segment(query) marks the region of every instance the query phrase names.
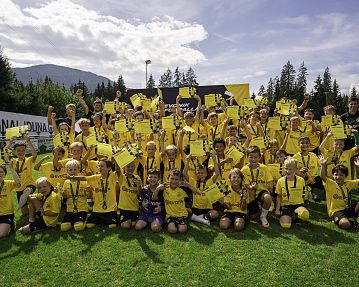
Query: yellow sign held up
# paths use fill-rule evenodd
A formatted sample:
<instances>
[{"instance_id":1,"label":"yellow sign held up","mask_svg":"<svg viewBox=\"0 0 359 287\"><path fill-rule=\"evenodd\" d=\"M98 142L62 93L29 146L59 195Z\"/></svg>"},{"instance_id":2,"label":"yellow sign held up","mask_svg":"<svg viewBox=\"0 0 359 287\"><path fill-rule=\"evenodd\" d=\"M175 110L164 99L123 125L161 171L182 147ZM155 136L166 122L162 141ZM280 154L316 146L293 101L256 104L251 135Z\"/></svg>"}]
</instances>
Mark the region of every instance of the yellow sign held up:
<instances>
[{"instance_id":1,"label":"yellow sign held up","mask_svg":"<svg viewBox=\"0 0 359 287\"><path fill-rule=\"evenodd\" d=\"M101 143L97 143L97 154L108 157L109 158L111 158L113 154L112 150L112 146L109 144Z\"/></svg>"},{"instance_id":2,"label":"yellow sign held up","mask_svg":"<svg viewBox=\"0 0 359 287\"><path fill-rule=\"evenodd\" d=\"M110 102L105 102L104 107L104 112L105 110L107 114L116 114L115 103L112 101L108 101Z\"/></svg>"},{"instance_id":3,"label":"yellow sign held up","mask_svg":"<svg viewBox=\"0 0 359 287\"><path fill-rule=\"evenodd\" d=\"M191 98L190 91L189 92L189 87L182 87L184 88L179 88L179 96L182 98Z\"/></svg>"},{"instance_id":4,"label":"yellow sign held up","mask_svg":"<svg viewBox=\"0 0 359 287\"><path fill-rule=\"evenodd\" d=\"M225 155L226 155L226 158L232 158L233 160L233 164L237 164L241 160L244 155L245 154L238 150L236 146L231 146L227 151Z\"/></svg>"},{"instance_id":5,"label":"yellow sign held up","mask_svg":"<svg viewBox=\"0 0 359 287\"><path fill-rule=\"evenodd\" d=\"M208 107L217 106L216 97L215 99L215 94L207 94L209 95L205 95L205 105Z\"/></svg>"},{"instance_id":6,"label":"yellow sign held up","mask_svg":"<svg viewBox=\"0 0 359 287\"><path fill-rule=\"evenodd\" d=\"M21 126L9 128L6 129L6 139L11 139L13 137L21 137L21 136L29 131L29 126L27 125L23 126Z\"/></svg>"},{"instance_id":7,"label":"yellow sign held up","mask_svg":"<svg viewBox=\"0 0 359 287\"><path fill-rule=\"evenodd\" d=\"M215 183L204 190L204 191L209 202L213 204L215 202L216 202L225 196L225 195L228 191L228 187L225 180L222 180Z\"/></svg>"},{"instance_id":8,"label":"yellow sign held up","mask_svg":"<svg viewBox=\"0 0 359 287\"><path fill-rule=\"evenodd\" d=\"M244 99L243 101L243 105L249 108L256 108L256 105L253 99L249 98L250 99Z\"/></svg>"},{"instance_id":9,"label":"yellow sign held up","mask_svg":"<svg viewBox=\"0 0 359 287\"><path fill-rule=\"evenodd\" d=\"M226 108L226 112L228 119L239 119L239 106L229 106Z\"/></svg>"},{"instance_id":10,"label":"yellow sign held up","mask_svg":"<svg viewBox=\"0 0 359 287\"><path fill-rule=\"evenodd\" d=\"M268 121L267 127L272 130L280 130L282 129L280 119L280 117L270 117L269 116Z\"/></svg>"},{"instance_id":11,"label":"yellow sign held up","mask_svg":"<svg viewBox=\"0 0 359 287\"><path fill-rule=\"evenodd\" d=\"M176 126L174 124L174 120L173 116L168 116L166 117L162 117L162 129L167 130L176 130Z\"/></svg>"},{"instance_id":12,"label":"yellow sign held up","mask_svg":"<svg viewBox=\"0 0 359 287\"><path fill-rule=\"evenodd\" d=\"M330 130L332 131L334 139L343 139L347 138L347 137L344 130L344 126L342 124L338 124L340 125L330 126Z\"/></svg>"},{"instance_id":13,"label":"yellow sign held up","mask_svg":"<svg viewBox=\"0 0 359 287\"><path fill-rule=\"evenodd\" d=\"M124 148L113 156L116 162L119 166L122 169L129 164L135 160L135 156L131 155L129 151L125 148Z\"/></svg>"},{"instance_id":14,"label":"yellow sign held up","mask_svg":"<svg viewBox=\"0 0 359 287\"><path fill-rule=\"evenodd\" d=\"M85 138L86 144L87 147L92 146L90 145L95 146L98 144L97 141L95 133L93 133L91 134Z\"/></svg>"},{"instance_id":15,"label":"yellow sign held up","mask_svg":"<svg viewBox=\"0 0 359 287\"><path fill-rule=\"evenodd\" d=\"M190 141L190 155L195 156L204 156L206 154L203 147L203 140L198 140L194 141Z\"/></svg>"}]
</instances>

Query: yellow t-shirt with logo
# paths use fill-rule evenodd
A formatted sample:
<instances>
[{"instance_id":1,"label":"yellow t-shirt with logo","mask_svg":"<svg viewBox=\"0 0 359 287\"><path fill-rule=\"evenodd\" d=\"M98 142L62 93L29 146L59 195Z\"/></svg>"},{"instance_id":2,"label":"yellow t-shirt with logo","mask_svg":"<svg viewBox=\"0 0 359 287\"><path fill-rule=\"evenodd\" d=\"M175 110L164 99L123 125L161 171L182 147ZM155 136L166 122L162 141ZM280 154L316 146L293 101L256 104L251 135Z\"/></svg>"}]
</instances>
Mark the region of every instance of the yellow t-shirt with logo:
<instances>
[{"instance_id":1,"label":"yellow t-shirt with logo","mask_svg":"<svg viewBox=\"0 0 359 287\"><path fill-rule=\"evenodd\" d=\"M166 213L166 218L173 217L186 217L188 216L188 212L185 205L185 199L187 195L183 189L179 188L174 189L168 188L164 190L163 194Z\"/></svg>"},{"instance_id":2,"label":"yellow t-shirt with logo","mask_svg":"<svg viewBox=\"0 0 359 287\"><path fill-rule=\"evenodd\" d=\"M249 202L249 198L247 195L247 198L245 200L246 203L245 208L242 208L242 203L243 199L242 198L243 194L245 191L244 189L240 191L242 192L235 192L231 187L230 189L230 193L224 197L224 203L227 203L231 205L232 209L225 209L224 212L232 213L235 212L239 212L245 214L247 214L247 205Z\"/></svg>"},{"instance_id":3,"label":"yellow t-shirt with logo","mask_svg":"<svg viewBox=\"0 0 359 287\"><path fill-rule=\"evenodd\" d=\"M347 178L352 180L351 170L351 166L350 162L351 158L357 154L357 149L358 148L354 147L352 148L344 151L340 154L337 153L337 152L332 149L329 150L325 149L324 152L324 156L328 158L328 163L327 169L328 175L332 176L332 171L336 164L342 164L348 168L348 174ZM333 159L337 157L337 162L338 163L334 164Z\"/></svg>"},{"instance_id":4,"label":"yellow t-shirt with logo","mask_svg":"<svg viewBox=\"0 0 359 287\"><path fill-rule=\"evenodd\" d=\"M215 183L212 178L211 178L204 182L199 181L194 178L189 178L189 184L192 186L197 188L198 193L193 193L193 202L192 206L193 208L202 209L213 209L212 205L209 201L204 190Z\"/></svg>"},{"instance_id":5,"label":"yellow t-shirt with logo","mask_svg":"<svg viewBox=\"0 0 359 287\"><path fill-rule=\"evenodd\" d=\"M310 152L309 151L308 155L304 156L302 156L301 152L296 154L292 157L298 161L298 162L297 166L298 170L304 167L308 168L307 176L308 176L305 180L307 185L315 182L314 178L317 176L319 171L320 165L318 158L314 153Z\"/></svg>"},{"instance_id":6,"label":"yellow t-shirt with logo","mask_svg":"<svg viewBox=\"0 0 359 287\"><path fill-rule=\"evenodd\" d=\"M116 191L117 177L116 173L111 172L107 179L102 179L102 175L98 174L86 177L87 183L94 188L93 193L92 191L94 204L93 207L94 212L104 213L108 212L117 211Z\"/></svg>"},{"instance_id":7,"label":"yellow t-shirt with logo","mask_svg":"<svg viewBox=\"0 0 359 287\"><path fill-rule=\"evenodd\" d=\"M66 211L69 212L74 212L75 210L75 206L77 207L77 211L79 212L84 211L88 212L87 195L86 188L89 184L85 181L75 181L65 180L65 181L62 188L62 196L67 199L66 202L67 207Z\"/></svg>"},{"instance_id":8,"label":"yellow t-shirt with logo","mask_svg":"<svg viewBox=\"0 0 359 287\"><path fill-rule=\"evenodd\" d=\"M0 187L2 186L1 190L0 191L0 216L12 214L14 213L12 195L12 190L14 189L15 185L14 181L12 180L4 180L1 184L0 182Z\"/></svg>"},{"instance_id":9,"label":"yellow t-shirt with logo","mask_svg":"<svg viewBox=\"0 0 359 287\"><path fill-rule=\"evenodd\" d=\"M44 215L43 218L45 223L47 227L52 227L56 226L58 222L58 218L61 210L61 199L59 194L53 191L51 193L45 200L43 207L44 212L48 211L50 212L57 213L57 216L48 216Z\"/></svg>"},{"instance_id":10,"label":"yellow t-shirt with logo","mask_svg":"<svg viewBox=\"0 0 359 287\"><path fill-rule=\"evenodd\" d=\"M33 164L32 157L26 157L23 161L19 161L19 160L20 159L16 158L11 159L12 164L13 166L20 178L20 186L14 188L14 191L18 192L24 190L27 186L36 184L32 176L32 172Z\"/></svg>"},{"instance_id":11,"label":"yellow t-shirt with logo","mask_svg":"<svg viewBox=\"0 0 359 287\"><path fill-rule=\"evenodd\" d=\"M139 181L140 182L141 180L139 176L135 175L132 177L127 176L123 174L120 175L119 182L120 190L119 203L118 205L119 209L130 211L139 211L138 194L139 190L137 185L136 184L135 180Z\"/></svg>"},{"instance_id":12,"label":"yellow t-shirt with logo","mask_svg":"<svg viewBox=\"0 0 359 287\"><path fill-rule=\"evenodd\" d=\"M304 135L305 134L301 131L296 131L290 130L287 141L285 149L286 152L291 155L295 154L301 151L299 145L298 141L300 137Z\"/></svg>"},{"instance_id":13,"label":"yellow t-shirt with logo","mask_svg":"<svg viewBox=\"0 0 359 287\"><path fill-rule=\"evenodd\" d=\"M141 157L140 162L142 164L143 168L143 178L142 182L145 183L147 179L148 171L151 169L156 169L160 170L160 168L161 160L160 155L157 151L153 157L143 156Z\"/></svg>"},{"instance_id":14,"label":"yellow t-shirt with logo","mask_svg":"<svg viewBox=\"0 0 359 287\"><path fill-rule=\"evenodd\" d=\"M163 172L163 182L168 182L169 171L173 169L181 170L182 162L180 155L177 155L174 161L170 161L166 155L163 158L164 171Z\"/></svg>"},{"instance_id":15,"label":"yellow t-shirt with logo","mask_svg":"<svg viewBox=\"0 0 359 287\"><path fill-rule=\"evenodd\" d=\"M54 167L52 162L47 162L49 163L45 163L40 166L39 171L43 172L45 177L47 177L53 187L55 187L58 185L62 186L65 180L64 178L67 174L65 168L63 167L57 170Z\"/></svg>"},{"instance_id":16,"label":"yellow t-shirt with logo","mask_svg":"<svg viewBox=\"0 0 359 287\"><path fill-rule=\"evenodd\" d=\"M263 165L264 164L259 164L257 168L253 169L248 165L244 166L241 170L244 176L244 184L248 184L248 185L254 182L258 183L257 184L257 188L255 192L252 190L249 191L249 202L252 202L259 194L262 190L268 191L268 189L267 184L272 181L273 181L273 178L267 166Z\"/></svg>"},{"instance_id":17,"label":"yellow t-shirt with logo","mask_svg":"<svg viewBox=\"0 0 359 287\"><path fill-rule=\"evenodd\" d=\"M295 180L288 180L286 186L286 176L284 176L279 179L276 186L276 190L275 192L282 197L281 206L303 204L304 202L303 197L304 199L305 193L305 181L302 177L296 176L295 175ZM288 185L288 190L287 188Z\"/></svg>"},{"instance_id":18,"label":"yellow t-shirt with logo","mask_svg":"<svg viewBox=\"0 0 359 287\"><path fill-rule=\"evenodd\" d=\"M341 187L333 180L327 177L326 181L322 183L326 192L326 199L328 215L331 216L337 211L343 210L347 208L348 201L348 197L351 191L351 190L355 189L359 187L359 179L355 180L346 180Z\"/></svg>"}]
</instances>

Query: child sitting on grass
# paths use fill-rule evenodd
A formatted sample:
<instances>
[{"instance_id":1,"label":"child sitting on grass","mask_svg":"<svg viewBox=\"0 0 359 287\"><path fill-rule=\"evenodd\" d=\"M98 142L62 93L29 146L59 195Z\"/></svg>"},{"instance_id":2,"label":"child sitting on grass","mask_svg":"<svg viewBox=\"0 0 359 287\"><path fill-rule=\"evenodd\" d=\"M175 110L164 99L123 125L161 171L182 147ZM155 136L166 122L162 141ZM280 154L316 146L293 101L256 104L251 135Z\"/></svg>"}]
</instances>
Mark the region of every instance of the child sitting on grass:
<instances>
[{"instance_id":1,"label":"child sitting on grass","mask_svg":"<svg viewBox=\"0 0 359 287\"><path fill-rule=\"evenodd\" d=\"M222 201L225 209L224 214L220 220L219 225L220 229L225 230L229 228L233 224L235 231L240 231L244 229L246 221L248 200L249 199L248 194L246 190L243 185L243 175L239 168L235 168L230 171L229 175L230 187L230 193L224 197Z\"/></svg>"},{"instance_id":2,"label":"child sitting on grass","mask_svg":"<svg viewBox=\"0 0 359 287\"><path fill-rule=\"evenodd\" d=\"M303 206L304 204L305 180L303 178L296 175L297 167L297 160L291 158L285 160L285 165L286 175L280 178L277 183L276 188L276 192L277 196L276 201L276 209L275 214L280 217L280 223L283 228L288 229L292 226L292 220L299 219L305 221L309 220L309 211Z\"/></svg>"},{"instance_id":3,"label":"child sitting on grass","mask_svg":"<svg viewBox=\"0 0 359 287\"><path fill-rule=\"evenodd\" d=\"M135 230L143 230L149 223L153 232L158 232L162 230L162 226L165 220L165 210L164 206L163 197L160 197L155 201L152 200L152 196L159 184L161 177L159 169L150 169L147 173L147 180L148 184L142 189L139 195L139 202L142 207L139 218L135 226Z\"/></svg>"},{"instance_id":4,"label":"child sitting on grass","mask_svg":"<svg viewBox=\"0 0 359 287\"><path fill-rule=\"evenodd\" d=\"M181 173L178 169L173 169L169 171L168 184L162 184L158 186L153 194L152 199L155 201L163 195L165 207L166 215L166 219L168 226L167 228L169 233L186 233L188 229L188 211L185 204L185 200L188 196L184 190L180 187L181 177Z\"/></svg>"},{"instance_id":5,"label":"child sitting on grass","mask_svg":"<svg viewBox=\"0 0 359 287\"><path fill-rule=\"evenodd\" d=\"M335 224L337 224L339 228L343 229L358 228L358 224L359 202L351 202L351 191L359 187L359 179L355 180L346 180L348 173L348 168L341 164L334 167L332 171L333 175L333 180L327 176L327 171L328 159L321 155L319 159L321 166L321 176L326 194L327 211L329 216ZM355 218L357 221L350 222L350 218ZM355 163L357 167L359 162L357 161Z\"/></svg>"},{"instance_id":6,"label":"child sitting on grass","mask_svg":"<svg viewBox=\"0 0 359 287\"><path fill-rule=\"evenodd\" d=\"M45 230L50 227L54 227L58 224L58 219L61 209L61 201L60 196L53 188L49 180L45 177L41 177L36 180L35 185L37 189L37 193L30 195L28 200L29 206L29 224L26 225L20 228L19 231L26 235L36 232Z\"/></svg>"}]
</instances>

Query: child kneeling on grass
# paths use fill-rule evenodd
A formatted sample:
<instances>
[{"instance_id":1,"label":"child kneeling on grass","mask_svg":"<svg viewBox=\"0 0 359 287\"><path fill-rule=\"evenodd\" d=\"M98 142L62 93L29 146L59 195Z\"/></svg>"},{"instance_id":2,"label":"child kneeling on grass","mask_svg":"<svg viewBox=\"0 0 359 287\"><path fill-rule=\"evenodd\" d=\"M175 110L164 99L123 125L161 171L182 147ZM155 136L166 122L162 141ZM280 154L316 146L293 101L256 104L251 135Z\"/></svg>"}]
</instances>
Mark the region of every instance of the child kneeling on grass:
<instances>
[{"instance_id":1,"label":"child kneeling on grass","mask_svg":"<svg viewBox=\"0 0 359 287\"><path fill-rule=\"evenodd\" d=\"M303 206L304 202L305 188L305 180L301 177L296 175L297 169L297 160L292 158L287 158L284 163L286 172L286 176L280 178L277 183L276 188L276 192L277 196L276 201L276 209L275 214L280 217L280 224L283 228L288 229L291 227L292 221L294 219L299 219L305 221L309 220L309 211Z\"/></svg>"},{"instance_id":2,"label":"child kneeling on grass","mask_svg":"<svg viewBox=\"0 0 359 287\"><path fill-rule=\"evenodd\" d=\"M243 186L243 180L244 176L239 168L235 168L230 171L229 175L230 185L230 193L224 197L222 201L225 209L224 212L225 212L221 219L220 218L219 227L223 230L227 230L233 223L234 230L239 231L244 230L245 226L247 214L247 206L249 202L248 194L246 190Z\"/></svg>"},{"instance_id":3,"label":"child kneeling on grass","mask_svg":"<svg viewBox=\"0 0 359 287\"><path fill-rule=\"evenodd\" d=\"M139 218L135 226L135 230L143 230L149 223L153 232L158 232L162 230L162 226L165 220L165 210L164 206L163 197L158 197L156 201L152 201L152 196L159 184L161 177L160 171L157 169L151 169L147 171L147 180L148 184L142 189L139 195L139 202L143 209L141 210Z\"/></svg>"},{"instance_id":4,"label":"child kneeling on grass","mask_svg":"<svg viewBox=\"0 0 359 287\"><path fill-rule=\"evenodd\" d=\"M351 190L359 188L359 179L353 180L345 180L349 173L347 167L341 164L334 167L332 171L333 175L333 179L327 177L327 171L328 159L321 155L319 159L321 166L321 176L326 194L326 198L328 214L334 223L338 225L339 228L343 229L358 228L359 202L351 203ZM357 221L350 222L350 218L355 218ZM356 160L356 167L359 163Z\"/></svg>"},{"instance_id":5,"label":"child kneeling on grass","mask_svg":"<svg viewBox=\"0 0 359 287\"><path fill-rule=\"evenodd\" d=\"M26 235L31 233L45 230L50 227L54 227L57 225L60 212L61 208L61 200L59 195L53 188L49 180L45 177L41 177L36 180L35 185L37 189L37 193L30 195L28 200L29 210L29 224L26 225L20 228L19 231Z\"/></svg>"},{"instance_id":6,"label":"child kneeling on grass","mask_svg":"<svg viewBox=\"0 0 359 287\"><path fill-rule=\"evenodd\" d=\"M169 233L186 233L188 229L188 211L185 204L185 200L188 196L184 190L180 187L181 177L181 173L178 169L173 169L169 171L169 175L168 184L162 184L158 186L153 194L152 199L155 201L163 195L166 213L166 220L168 224L167 228Z\"/></svg>"}]
</instances>

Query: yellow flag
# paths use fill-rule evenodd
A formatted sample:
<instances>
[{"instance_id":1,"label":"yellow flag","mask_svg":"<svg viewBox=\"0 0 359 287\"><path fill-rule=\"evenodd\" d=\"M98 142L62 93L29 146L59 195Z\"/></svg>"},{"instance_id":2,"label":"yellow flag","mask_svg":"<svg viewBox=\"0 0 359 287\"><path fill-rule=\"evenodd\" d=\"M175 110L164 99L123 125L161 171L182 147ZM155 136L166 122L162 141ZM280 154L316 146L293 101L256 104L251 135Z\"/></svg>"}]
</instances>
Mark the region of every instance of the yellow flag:
<instances>
[{"instance_id":1,"label":"yellow flag","mask_svg":"<svg viewBox=\"0 0 359 287\"><path fill-rule=\"evenodd\" d=\"M234 98L238 105L243 105L243 99L250 98L249 85L248 83L245 84L235 84L225 85L225 87L227 90L229 92L233 94Z\"/></svg>"}]
</instances>

